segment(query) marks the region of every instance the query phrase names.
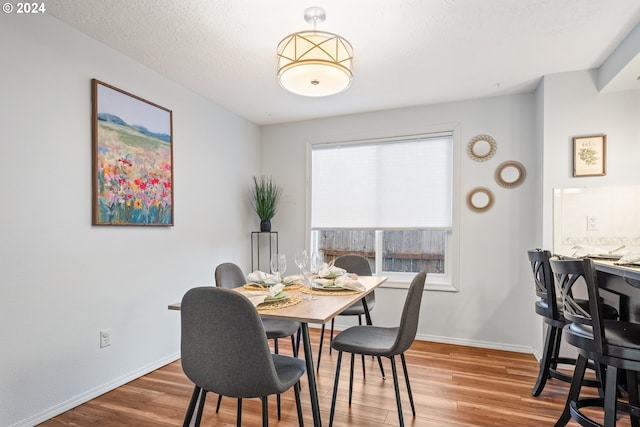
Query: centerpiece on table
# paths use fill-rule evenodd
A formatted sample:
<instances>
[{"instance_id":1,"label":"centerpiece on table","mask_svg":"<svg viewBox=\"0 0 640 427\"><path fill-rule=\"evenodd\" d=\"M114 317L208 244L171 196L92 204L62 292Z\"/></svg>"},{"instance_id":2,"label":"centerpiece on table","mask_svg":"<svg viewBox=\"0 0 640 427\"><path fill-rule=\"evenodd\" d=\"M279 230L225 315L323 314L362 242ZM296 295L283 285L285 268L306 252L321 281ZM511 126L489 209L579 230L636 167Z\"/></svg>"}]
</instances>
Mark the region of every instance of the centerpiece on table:
<instances>
[{"instance_id":1,"label":"centerpiece on table","mask_svg":"<svg viewBox=\"0 0 640 427\"><path fill-rule=\"evenodd\" d=\"M261 221L260 226L260 232L267 232L271 231L271 220L277 211L277 206L282 194L282 187L273 181L272 177L262 176L259 178L253 176L253 185L251 189L251 202L254 209Z\"/></svg>"}]
</instances>

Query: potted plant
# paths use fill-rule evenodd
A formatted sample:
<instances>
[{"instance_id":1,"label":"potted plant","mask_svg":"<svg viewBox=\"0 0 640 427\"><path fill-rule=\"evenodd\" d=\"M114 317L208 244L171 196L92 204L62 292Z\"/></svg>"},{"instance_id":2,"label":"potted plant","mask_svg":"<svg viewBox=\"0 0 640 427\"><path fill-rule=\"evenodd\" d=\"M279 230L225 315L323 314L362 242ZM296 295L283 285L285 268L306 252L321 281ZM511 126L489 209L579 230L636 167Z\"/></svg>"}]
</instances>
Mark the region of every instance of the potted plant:
<instances>
[{"instance_id":1,"label":"potted plant","mask_svg":"<svg viewBox=\"0 0 640 427\"><path fill-rule=\"evenodd\" d=\"M282 194L282 188L273 181L272 177L261 176L260 178L253 176L253 186L251 189L251 202L254 209L261 221L260 226L260 232L266 232L271 231L271 221L277 210L277 206Z\"/></svg>"}]
</instances>

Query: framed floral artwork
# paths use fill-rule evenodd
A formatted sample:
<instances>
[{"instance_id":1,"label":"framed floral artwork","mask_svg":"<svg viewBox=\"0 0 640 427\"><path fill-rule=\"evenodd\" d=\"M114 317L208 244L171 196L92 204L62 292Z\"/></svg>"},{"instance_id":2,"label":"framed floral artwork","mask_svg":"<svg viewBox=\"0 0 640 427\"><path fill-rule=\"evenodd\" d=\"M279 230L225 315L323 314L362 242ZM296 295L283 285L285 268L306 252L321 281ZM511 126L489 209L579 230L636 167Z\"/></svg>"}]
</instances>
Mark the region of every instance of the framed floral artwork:
<instances>
[{"instance_id":1,"label":"framed floral artwork","mask_svg":"<svg viewBox=\"0 0 640 427\"><path fill-rule=\"evenodd\" d=\"M606 135L594 135L590 136L573 137L574 146L573 177L594 176L601 176L606 175Z\"/></svg>"},{"instance_id":2,"label":"framed floral artwork","mask_svg":"<svg viewBox=\"0 0 640 427\"><path fill-rule=\"evenodd\" d=\"M93 78L92 83L92 114L93 170L92 221L93 225L173 226L173 209L172 111Z\"/></svg>"}]
</instances>

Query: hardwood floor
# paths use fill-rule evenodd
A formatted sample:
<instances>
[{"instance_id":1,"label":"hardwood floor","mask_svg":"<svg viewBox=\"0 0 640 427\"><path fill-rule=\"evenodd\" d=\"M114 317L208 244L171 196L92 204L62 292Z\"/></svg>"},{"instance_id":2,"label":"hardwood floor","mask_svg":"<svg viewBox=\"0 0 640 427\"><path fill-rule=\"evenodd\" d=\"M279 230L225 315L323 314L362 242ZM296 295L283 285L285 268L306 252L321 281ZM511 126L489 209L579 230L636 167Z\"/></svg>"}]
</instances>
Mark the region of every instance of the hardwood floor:
<instances>
[{"instance_id":1,"label":"hardwood floor","mask_svg":"<svg viewBox=\"0 0 640 427\"><path fill-rule=\"evenodd\" d=\"M532 355L427 342L416 341L406 355L417 415L412 417L399 362L400 389L406 426L419 427L530 427L553 426L563 407L568 385L557 380L550 380L539 398L533 398L530 392L537 376L538 364ZM43 423L42 427L77 426L181 426L193 387L182 371L179 360ZM388 379L382 380L376 361L370 357L366 359L366 380L362 374L360 362L357 358L352 405L348 406L348 386L349 356L343 358L334 426L398 426L395 398L388 359L384 361ZM330 355L327 349L323 354L321 367L317 377L323 424L328 426L328 420L337 354ZM235 426L236 414L236 400L224 397L219 414L215 413L217 396L209 392L201 426ZM297 426L297 417L292 390L282 395L282 419L277 421L275 397L270 398L269 415L271 426ZM243 426L261 426L261 408L259 399L244 399L243 404ZM304 375L302 398L305 425L313 426L306 380ZM291 354L290 343L281 339L280 350L281 354ZM318 343L319 330L311 328L312 342ZM625 427L631 425L626 417L618 421L618 426ZM594 394L594 390L586 389L585 394ZM568 426L578 426L572 420Z\"/></svg>"}]
</instances>

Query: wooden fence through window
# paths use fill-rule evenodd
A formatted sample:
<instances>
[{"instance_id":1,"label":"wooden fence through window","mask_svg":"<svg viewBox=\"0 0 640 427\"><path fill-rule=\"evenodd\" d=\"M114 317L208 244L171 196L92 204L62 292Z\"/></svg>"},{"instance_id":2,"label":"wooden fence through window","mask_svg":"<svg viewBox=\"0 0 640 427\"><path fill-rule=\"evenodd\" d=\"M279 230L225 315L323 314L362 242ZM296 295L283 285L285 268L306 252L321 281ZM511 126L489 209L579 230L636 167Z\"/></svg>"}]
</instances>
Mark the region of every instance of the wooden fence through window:
<instances>
[{"instance_id":1,"label":"wooden fence through window","mask_svg":"<svg viewBox=\"0 0 640 427\"><path fill-rule=\"evenodd\" d=\"M394 230L385 232L383 255L383 270L395 272L416 272L425 271L433 273L444 273L444 253L446 238L446 232L436 231ZM323 230L319 232L319 247L323 251L325 262L329 262L342 255L351 254L357 254L366 257L369 261L373 271L375 272L375 230L341 230Z\"/></svg>"}]
</instances>

